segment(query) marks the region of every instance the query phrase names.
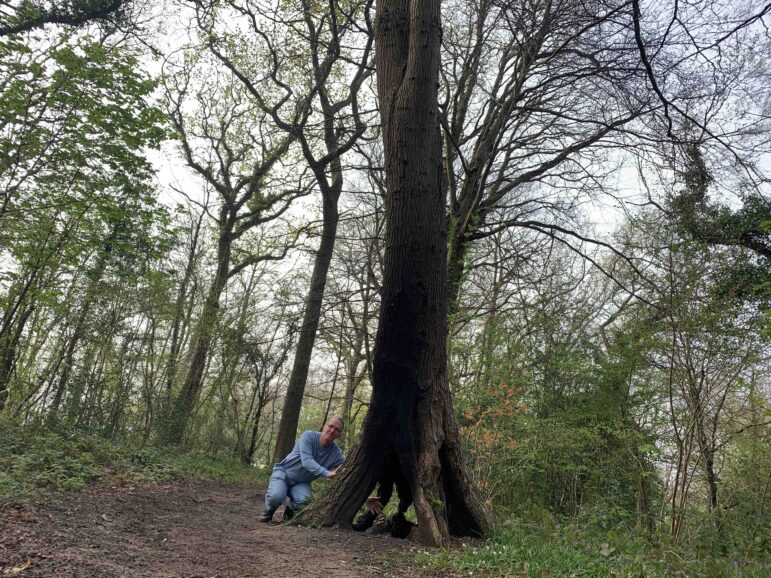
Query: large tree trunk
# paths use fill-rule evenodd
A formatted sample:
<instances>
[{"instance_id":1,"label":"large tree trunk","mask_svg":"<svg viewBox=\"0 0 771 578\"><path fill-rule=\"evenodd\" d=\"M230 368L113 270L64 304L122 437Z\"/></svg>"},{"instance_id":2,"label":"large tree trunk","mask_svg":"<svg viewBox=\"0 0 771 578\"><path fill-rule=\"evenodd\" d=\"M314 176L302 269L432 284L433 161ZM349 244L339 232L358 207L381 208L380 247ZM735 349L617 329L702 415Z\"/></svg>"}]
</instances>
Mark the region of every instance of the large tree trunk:
<instances>
[{"instance_id":1,"label":"large tree trunk","mask_svg":"<svg viewBox=\"0 0 771 578\"><path fill-rule=\"evenodd\" d=\"M359 443L328 493L307 510L302 518L319 517L322 524L347 526L376 483L385 467L399 467L411 489L417 515L419 540L427 545L446 545L450 532L457 535L480 534L490 527L489 515L466 474L453 415L446 370L447 302L447 259L445 201L441 186L441 145L438 120L437 89L441 29L439 0L379 0L377 7L376 44L376 65L381 116L383 125L387 193L386 214L386 241L382 298L373 369L373 395Z\"/></svg>"}]
</instances>

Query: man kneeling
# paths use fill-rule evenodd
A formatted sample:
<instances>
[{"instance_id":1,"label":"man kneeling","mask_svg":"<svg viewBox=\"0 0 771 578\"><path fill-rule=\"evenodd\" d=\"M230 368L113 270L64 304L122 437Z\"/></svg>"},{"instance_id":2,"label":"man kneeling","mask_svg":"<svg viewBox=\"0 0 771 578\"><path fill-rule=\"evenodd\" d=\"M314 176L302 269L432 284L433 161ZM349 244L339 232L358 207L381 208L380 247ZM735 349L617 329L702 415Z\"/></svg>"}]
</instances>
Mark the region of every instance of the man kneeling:
<instances>
[{"instance_id":1,"label":"man kneeling","mask_svg":"<svg viewBox=\"0 0 771 578\"><path fill-rule=\"evenodd\" d=\"M344 463L344 455L335 442L342 433L343 421L339 416L333 416L326 424L321 432L310 430L303 432L293 449L282 462L274 466L265 499L265 507L259 519L260 522L270 522L277 508L289 497L289 504L285 512L285 519L291 518L298 506L312 497L311 481L323 476L328 478L335 477L338 468Z\"/></svg>"}]
</instances>

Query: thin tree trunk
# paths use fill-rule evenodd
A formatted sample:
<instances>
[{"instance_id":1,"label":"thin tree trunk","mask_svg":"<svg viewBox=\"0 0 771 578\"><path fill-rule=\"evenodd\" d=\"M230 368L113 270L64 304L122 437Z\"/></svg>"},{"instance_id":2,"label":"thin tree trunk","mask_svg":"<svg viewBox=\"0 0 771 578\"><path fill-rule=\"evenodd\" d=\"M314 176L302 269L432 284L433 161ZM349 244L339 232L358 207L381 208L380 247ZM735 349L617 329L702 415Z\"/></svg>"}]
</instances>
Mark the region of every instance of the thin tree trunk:
<instances>
[{"instance_id":1,"label":"thin tree trunk","mask_svg":"<svg viewBox=\"0 0 771 578\"><path fill-rule=\"evenodd\" d=\"M0 342L2 345L0 352L0 411L4 410L5 402L9 395L9 385L10 379L16 365L18 346L27 321L32 313L35 309L35 304L30 304L24 308L18 318L11 334L4 337Z\"/></svg>"},{"instance_id":2,"label":"thin tree trunk","mask_svg":"<svg viewBox=\"0 0 771 578\"><path fill-rule=\"evenodd\" d=\"M0 319L0 391L6 390L9 386L9 381L16 362L18 350L18 344L29 316L35 308L34 291L43 267L36 262L21 285L12 285L10 291L9 305L3 313L2 319Z\"/></svg>"},{"instance_id":3,"label":"thin tree trunk","mask_svg":"<svg viewBox=\"0 0 771 578\"><path fill-rule=\"evenodd\" d=\"M312 354L316 337L328 272L334 249L339 219L338 208L338 201L342 186L342 176L338 174L338 182L333 183L333 187L323 192L323 224L320 245L315 257L310 286L305 303L305 307L291 374L284 402L273 458L274 462L279 463L293 449Z\"/></svg>"},{"instance_id":4,"label":"thin tree trunk","mask_svg":"<svg viewBox=\"0 0 771 578\"><path fill-rule=\"evenodd\" d=\"M356 391L366 374L366 363L362 364L365 359L364 355L360 351L356 350L346 363L345 390L341 414L345 424L349 425L340 436L338 443L341 447L345 447L350 435L346 435L346 430L350 431L350 425L352 421L352 412L354 396ZM356 343L360 349L364 340L357 337Z\"/></svg>"},{"instance_id":5,"label":"thin tree trunk","mask_svg":"<svg viewBox=\"0 0 771 578\"><path fill-rule=\"evenodd\" d=\"M184 382L163 427L162 437L165 442L177 445L182 443L189 420L192 414L201 389L209 352L214 335L216 325L219 319L220 299L227 282L229 270L232 239L231 233L232 225L220 233L217 254L217 269L203 307L201 316L194 331L191 360ZM221 218L225 219L224 209Z\"/></svg>"},{"instance_id":6,"label":"thin tree trunk","mask_svg":"<svg viewBox=\"0 0 771 578\"><path fill-rule=\"evenodd\" d=\"M194 227L184 274L180 285L174 310L174 317L172 325L171 340L168 362L166 370L166 383L167 399L171 399L174 383L176 376L178 359L181 346L181 332L184 328L183 323L185 315L185 305L188 299L188 290L194 270L196 259L196 252L198 248L198 241L203 219L206 213L202 210Z\"/></svg>"},{"instance_id":7,"label":"thin tree trunk","mask_svg":"<svg viewBox=\"0 0 771 578\"><path fill-rule=\"evenodd\" d=\"M23 282L20 287L12 287L10 293L9 306L3 313L0 323L0 404L4 404L4 400L8 397L9 380L16 363L19 343L27 320L37 305L35 291L46 284L42 278L46 270L50 271L49 263L52 257L58 254L70 235L74 219L65 223L62 232L57 232L56 227L51 226L42 242L42 249L35 254L34 260L28 267ZM55 234L59 234L51 245L48 244L51 236Z\"/></svg>"},{"instance_id":8,"label":"thin tree trunk","mask_svg":"<svg viewBox=\"0 0 771 578\"><path fill-rule=\"evenodd\" d=\"M700 410L698 415L694 416L697 421L696 428L697 437L700 451L704 461L704 470L707 483L708 493L708 506L711 513L716 511L718 507L718 477L715 468L715 454L713 444L708 440L702 420L704 419L703 412Z\"/></svg>"},{"instance_id":9,"label":"thin tree trunk","mask_svg":"<svg viewBox=\"0 0 771 578\"><path fill-rule=\"evenodd\" d=\"M61 372L58 383L55 390L54 398L48 412L46 423L49 427L53 426L56 422L60 406L67 388L74 363L74 354L82 336L85 328L85 321L90 309L91 302L88 298L81 308L74 326L73 331L62 353Z\"/></svg>"},{"instance_id":10,"label":"thin tree trunk","mask_svg":"<svg viewBox=\"0 0 771 578\"><path fill-rule=\"evenodd\" d=\"M260 398L253 418L251 430L249 446L242 458L242 462L247 465L251 464L253 459L257 444L259 431L259 427L261 420L265 402Z\"/></svg>"},{"instance_id":11,"label":"thin tree trunk","mask_svg":"<svg viewBox=\"0 0 771 578\"><path fill-rule=\"evenodd\" d=\"M321 420L320 429L326 424L329 418L332 405L334 398L334 394L337 387L337 383L340 376L340 367L342 360L342 355L338 353L334 376L333 377L332 385L322 421ZM342 351L342 338L341 340L340 347Z\"/></svg>"},{"instance_id":12,"label":"thin tree trunk","mask_svg":"<svg viewBox=\"0 0 771 578\"><path fill-rule=\"evenodd\" d=\"M139 360L127 361L128 353L134 334L124 336L117 357L117 370L118 380L116 386L116 391L110 402L110 417L104 429L104 436L109 439L113 437L117 431L130 399L131 380ZM156 324L151 319L149 335L146 331L142 341L143 345L152 348L156 333Z\"/></svg>"}]
</instances>

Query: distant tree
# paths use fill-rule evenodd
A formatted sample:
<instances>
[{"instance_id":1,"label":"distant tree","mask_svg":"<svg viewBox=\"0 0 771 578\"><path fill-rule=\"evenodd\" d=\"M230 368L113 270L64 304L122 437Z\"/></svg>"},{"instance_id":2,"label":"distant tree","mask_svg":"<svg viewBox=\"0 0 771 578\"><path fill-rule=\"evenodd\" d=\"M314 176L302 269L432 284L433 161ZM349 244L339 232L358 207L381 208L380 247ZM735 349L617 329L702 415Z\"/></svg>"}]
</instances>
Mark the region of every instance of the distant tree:
<instances>
[{"instance_id":1,"label":"distant tree","mask_svg":"<svg viewBox=\"0 0 771 578\"><path fill-rule=\"evenodd\" d=\"M308 0L295 4L268 5L258 2L230 0L218 12L207 2L196 2L199 26L207 33L208 48L241 82L247 94L280 131L299 145L303 160L314 180L321 199L322 222L301 324L275 446L274 461L279 462L293 447L320 316L329 268L335 246L339 216L338 204L345 183L343 156L352 149L365 132L365 119L359 93L371 73L371 39L369 17L372 0L358 0L344 5L332 2L322 7ZM250 37L230 31L231 21L240 16Z\"/></svg>"},{"instance_id":2,"label":"distant tree","mask_svg":"<svg viewBox=\"0 0 771 578\"><path fill-rule=\"evenodd\" d=\"M735 165L720 178L740 171L751 188L764 181L762 165L757 162L767 147L768 118L763 108L768 96L766 53L769 45L762 27L770 12L765 2L752 1L733 5L707 0L686 5L676 2L653 5L619 1L588 3L570 0L509 2L486 0L473 3L448 1L444 3L442 90L440 97L445 154L445 181L449 203L448 255L450 306L453 311L467 269L470 245L505 228L519 228L550 237L580 252L587 242L603 246L577 219L582 206L605 195L615 203L625 204L609 179L621 163L631 162L655 170L668 163L674 149L680 158L695 141L710 150L708 166ZM713 7L732 17L714 18ZM648 201L661 204L664 196L653 195Z\"/></svg>"},{"instance_id":3,"label":"distant tree","mask_svg":"<svg viewBox=\"0 0 771 578\"><path fill-rule=\"evenodd\" d=\"M174 445L182 442L203 385L204 375L220 317L220 299L229 281L246 269L263 262L282 260L304 231L299 228L272 231L272 239L249 239L268 224L277 224L296 199L309 193L301 176L290 175L289 179L277 176L295 138L272 127L261 110L252 103L238 81L228 71L212 73L207 82L198 83L196 67L208 64L204 59L188 59L166 78L165 87L170 118L179 136L183 155L188 165L203 182L205 189L214 193L216 199L202 208L214 223L216 239L215 266L200 315L192 332L189 364L179 390L170 402L166 419L161 424L161 438ZM184 112L189 101L197 106L191 114ZM260 140L251 132L255 127L262 130Z\"/></svg>"},{"instance_id":4,"label":"distant tree","mask_svg":"<svg viewBox=\"0 0 771 578\"><path fill-rule=\"evenodd\" d=\"M42 297L49 299L60 287L62 271L68 274L95 254L101 254L92 279L96 285L110 253L119 254L126 248L128 230L138 233L146 228L127 224L134 218L135 225L163 217L154 205L154 191L150 185L151 169L142 149L157 146L166 133L162 112L149 102L156 83L138 70L138 55L129 49L105 46L88 38L73 38L65 34L32 49L13 36L0 39L4 57L0 62L4 74L0 102L0 254L19 265L5 272L6 290L0 301L3 308L0 337L0 391L6 387L14 368L25 326Z\"/></svg>"},{"instance_id":5,"label":"distant tree","mask_svg":"<svg viewBox=\"0 0 771 578\"><path fill-rule=\"evenodd\" d=\"M722 500L720 472L725 450L733 441L735 426L746 402L746 388L751 387L753 368L759 366L764 355L756 321L758 312L748 308L732 294L715 291L725 262L741 260L739 253L709 246L670 234L668 243L659 237L658 258L654 260L660 271L659 282L661 315L654 327L660 343L651 354L653 364L661 371L662 395L667 401L674 451L670 487L670 532L678 540L685 529L690 496L701 486L705 504L719 533Z\"/></svg>"},{"instance_id":6,"label":"distant tree","mask_svg":"<svg viewBox=\"0 0 771 578\"><path fill-rule=\"evenodd\" d=\"M270 420L265 420L270 405L274 404L279 394L281 382L287 371L285 366L294 343L295 329L298 322L296 308L289 305L279 292L271 292L270 299L265 298L266 288L277 285L275 274L268 263L262 263L245 271L235 279L228 299L229 305L223 312L219 334L219 353L222 360L211 388L217 388L222 404L228 407L229 418L228 428L236 437L234 453L245 464L251 464L260 443L273 424ZM260 444L267 451L267 444Z\"/></svg>"},{"instance_id":7,"label":"distant tree","mask_svg":"<svg viewBox=\"0 0 771 578\"><path fill-rule=\"evenodd\" d=\"M722 280L716 280L716 289L731 293L735 296L746 300L761 301L767 307L771 298L771 200L751 188L742 196L740 207L733 208L712 198L709 189L715 181L705 163L699 143L691 143L683 147L681 177L684 187L669 198L665 206L678 230L682 235L710 245L729 247L743 247L751 250L755 257L738 261L722 273Z\"/></svg>"}]
</instances>

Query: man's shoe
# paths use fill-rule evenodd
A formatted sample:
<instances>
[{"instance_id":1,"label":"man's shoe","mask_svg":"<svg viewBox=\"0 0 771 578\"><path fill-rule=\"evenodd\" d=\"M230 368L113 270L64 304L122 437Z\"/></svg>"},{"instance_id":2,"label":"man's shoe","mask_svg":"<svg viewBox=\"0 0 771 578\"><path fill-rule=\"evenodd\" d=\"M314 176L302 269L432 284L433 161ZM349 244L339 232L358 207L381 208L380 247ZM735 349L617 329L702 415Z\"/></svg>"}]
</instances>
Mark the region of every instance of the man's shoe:
<instances>
[{"instance_id":1,"label":"man's shoe","mask_svg":"<svg viewBox=\"0 0 771 578\"><path fill-rule=\"evenodd\" d=\"M271 522L274 514L275 510L269 510L265 509L260 516L258 520L263 523L267 523Z\"/></svg>"},{"instance_id":2,"label":"man's shoe","mask_svg":"<svg viewBox=\"0 0 771 578\"><path fill-rule=\"evenodd\" d=\"M284 514L283 521L285 522L290 520L294 517L295 513L295 511L291 508L287 506L285 509Z\"/></svg>"}]
</instances>

